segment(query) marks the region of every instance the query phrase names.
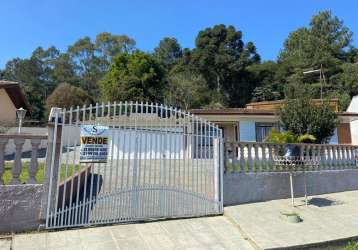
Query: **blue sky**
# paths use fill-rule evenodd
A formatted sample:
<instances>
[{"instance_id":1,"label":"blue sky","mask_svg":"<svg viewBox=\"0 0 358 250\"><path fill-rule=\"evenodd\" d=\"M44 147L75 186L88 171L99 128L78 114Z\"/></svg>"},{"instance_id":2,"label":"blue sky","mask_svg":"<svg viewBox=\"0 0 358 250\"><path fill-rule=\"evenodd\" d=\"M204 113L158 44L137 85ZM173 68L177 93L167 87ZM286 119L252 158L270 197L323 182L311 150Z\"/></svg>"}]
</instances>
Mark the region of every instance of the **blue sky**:
<instances>
[{"instance_id":1,"label":"blue sky","mask_svg":"<svg viewBox=\"0 0 358 250\"><path fill-rule=\"evenodd\" d=\"M1 0L0 5L0 68L3 68L7 61L16 57L24 58L30 56L32 51L38 46L47 47L53 45L63 51L80 37L87 36L94 38L97 33L105 31L117 34L126 34L136 40L138 48L150 52L158 43L160 39L166 36L176 37L183 47L193 47L196 35L200 29L222 23L234 25L237 29L242 30L244 42L253 41L257 47L260 54L264 60L276 58L288 33L300 27L308 25L311 16L315 14L320 10L332 9L333 14L343 19L346 25L355 33L354 39L358 41L358 1L318 0L273 0L269 1L257 0L244 1L240 0L194 0L189 1L165 0L140 1L136 0L124 1L100 0L60 0L56 1L46 0ZM357 46L358 42L353 42Z\"/></svg>"}]
</instances>

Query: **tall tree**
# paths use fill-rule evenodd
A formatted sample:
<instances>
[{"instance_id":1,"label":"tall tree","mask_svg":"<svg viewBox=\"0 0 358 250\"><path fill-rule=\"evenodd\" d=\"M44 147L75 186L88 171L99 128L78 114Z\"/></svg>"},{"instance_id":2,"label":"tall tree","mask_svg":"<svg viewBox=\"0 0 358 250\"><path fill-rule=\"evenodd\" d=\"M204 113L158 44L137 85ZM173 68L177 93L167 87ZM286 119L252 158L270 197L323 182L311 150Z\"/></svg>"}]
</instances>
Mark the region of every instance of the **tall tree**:
<instances>
[{"instance_id":1,"label":"tall tree","mask_svg":"<svg viewBox=\"0 0 358 250\"><path fill-rule=\"evenodd\" d=\"M285 82L297 82L298 78L304 83L308 83L312 84L312 88L320 89L319 79L319 75L311 74L303 75L301 72L312 69L318 69L322 67L328 84L327 89L331 91L335 91L337 86L332 85L331 79L342 72L340 65L348 61L352 61L356 56L356 49L352 47L352 32L343 23L338 17L332 15L331 11L323 11L312 17L309 26L301 28L291 33L284 43L284 47L279 56L278 61L285 69ZM320 91L315 91L317 98Z\"/></svg>"},{"instance_id":2,"label":"tall tree","mask_svg":"<svg viewBox=\"0 0 358 250\"><path fill-rule=\"evenodd\" d=\"M204 77L193 72L187 71L183 71L185 72L174 73L169 76L168 81L168 89L166 95L166 103L167 103L173 106L178 107L184 110L188 110L192 108L199 108L210 103L211 99L211 95L212 91L208 89L205 81Z\"/></svg>"},{"instance_id":3,"label":"tall tree","mask_svg":"<svg viewBox=\"0 0 358 250\"><path fill-rule=\"evenodd\" d=\"M253 81L257 87L253 91L252 96L252 100L257 102L260 101L268 101L282 99L283 97L282 92L283 94L283 87L280 83L280 79L278 79L278 70L279 66L276 62L270 61L266 61L259 64L254 64L248 67L248 69L252 75Z\"/></svg>"},{"instance_id":4,"label":"tall tree","mask_svg":"<svg viewBox=\"0 0 358 250\"><path fill-rule=\"evenodd\" d=\"M251 98L251 93L255 86L250 80L250 73L247 69L248 66L259 62L260 58L256 51L256 48L252 42L244 43L242 39L242 32L236 30L234 26L216 25L212 28L207 28L199 32L196 39L196 45L191 54L191 63L197 68L198 72L204 76L209 88L215 89L223 95L224 102L229 106L237 107L244 106Z\"/></svg>"},{"instance_id":5,"label":"tall tree","mask_svg":"<svg viewBox=\"0 0 358 250\"><path fill-rule=\"evenodd\" d=\"M342 74L340 74L336 85L340 85L340 88L346 90L351 96L358 95L358 62L356 63L346 63L342 65L342 70L343 70Z\"/></svg>"},{"instance_id":6,"label":"tall tree","mask_svg":"<svg viewBox=\"0 0 358 250\"><path fill-rule=\"evenodd\" d=\"M36 48L33 52L31 58L32 59L38 63L39 67L41 67L42 71L41 75L40 76L41 79L39 79L42 85L42 87L44 91L44 98L46 99L56 87L58 83L53 77L53 73L55 66L55 64L58 59L60 55L60 52L56 47L52 46L47 49L44 49L41 47Z\"/></svg>"},{"instance_id":7,"label":"tall tree","mask_svg":"<svg viewBox=\"0 0 358 250\"><path fill-rule=\"evenodd\" d=\"M61 53L55 61L54 60L53 67L52 76L53 80L56 84L56 85L63 82L66 82L72 85L79 86L81 78L76 73L76 66L74 62L71 59L70 55L66 53Z\"/></svg>"},{"instance_id":8,"label":"tall tree","mask_svg":"<svg viewBox=\"0 0 358 250\"><path fill-rule=\"evenodd\" d=\"M110 62L112 57L121 53L129 53L134 51L136 42L135 41L135 40L125 35L114 35L110 33L106 32L102 32L97 35L95 41L95 46L99 53L107 57L106 60Z\"/></svg>"},{"instance_id":9,"label":"tall tree","mask_svg":"<svg viewBox=\"0 0 358 250\"><path fill-rule=\"evenodd\" d=\"M133 39L125 35L114 35L110 33L104 32L98 34L94 42L88 37L81 38L68 48L67 52L76 67L76 73L80 79L79 85L92 96L97 100L100 98L99 82L108 70L114 56L123 53L129 53L134 50L135 42Z\"/></svg>"},{"instance_id":10,"label":"tall tree","mask_svg":"<svg viewBox=\"0 0 358 250\"><path fill-rule=\"evenodd\" d=\"M125 53L120 54L114 58L110 70L105 75L103 79L100 83L103 97L106 101L142 101L161 102L163 99L163 76L163 71L151 55L145 53L140 51L135 51L133 54Z\"/></svg>"},{"instance_id":11,"label":"tall tree","mask_svg":"<svg viewBox=\"0 0 358 250\"><path fill-rule=\"evenodd\" d=\"M154 53L153 54L156 59L162 64L167 71L169 71L178 61L182 56L182 49L180 45L176 39L175 38L165 37L165 38L161 40L158 46L154 49Z\"/></svg>"},{"instance_id":12,"label":"tall tree","mask_svg":"<svg viewBox=\"0 0 358 250\"><path fill-rule=\"evenodd\" d=\"M99 98L99 91L97 83L102 77L102 73L101 69L103 66L101 61L95 54L95 46L89 37L85 37L80 39L68 48L68 53L71 58L76 66L76 73L81 79L80 83L80 87L89 93L97 99Z\"/></svg>"},{"instance_id":13,"label":"tall tree","mask_svg":"<svg viewBox=\"0 0 358 250\"><path fill-rule=\"evenodd\" d=\"M320 105L314 104L310 98L306 96L302 96L294 99L289 99L280 111L280 121L283 128L287 131L291 131L294 135L298 136L306 134L311 134L316 138L318 143L327 143L332 135L333 136L335 128L336 128L339 122L336 114L330 108L329 104L325 102Z\"/></svg>"}]
</instances>

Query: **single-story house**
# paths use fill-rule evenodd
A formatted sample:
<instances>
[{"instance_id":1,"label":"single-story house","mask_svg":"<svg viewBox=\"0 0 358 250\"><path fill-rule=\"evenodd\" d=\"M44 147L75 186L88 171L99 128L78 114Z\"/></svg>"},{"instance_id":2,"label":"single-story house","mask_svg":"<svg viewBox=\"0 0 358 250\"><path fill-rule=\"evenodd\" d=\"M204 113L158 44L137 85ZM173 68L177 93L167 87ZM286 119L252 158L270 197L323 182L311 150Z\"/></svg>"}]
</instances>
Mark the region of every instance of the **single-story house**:
<instances>
[{"instance_id":1,"label":"single-story house","mask_svg":"<svg viewBox=\"0 0 358 250\"><path fill-rule=\"evenodd\" d=\"M29 110L30 106L27 101L19 85L19 83L11 81L0 80L0 126L10 126L16 124L16 109L23 108Z\"/></svg>"},{"instance_id":2,"label":"single-story house","mask_svg":"<svg viewBox=\"0 0 358 250\"><path fill-rule=\"evenodd\" d=\"M278 128L279 118L277 114L277 109L284 103L284 99L277 101L270 101L251 103L247 104L245 108L206 109L193 109L190 112L216 124L223 129L224 139L231 141L243 141L262 142L269 134L272 128ZM330 140L329 144L348 144L357 143L357 139L352 137L350 127L350 123L354 121L358 121L358 109L354 112L338 112L338 99L332 99L329 103L330 107L336 112L339 118L340 122L335 131L335 133ZM322 100L314 100L315 103L319 104Z\"/></svg>"},{"instance_id":3,"label":"single-story house","mask_svg":"<svg viewBox=\"0 0 358 250\"><path fill-rule=\"evenodd\" d=\"M352 139L352 144L357 145L358 145L358 120L355 120L350 122L350 127ZM358 96L354 96L351 101L350 104L347 109L347 112L351 113L354 112L358 112Z\"/></svg>"}]
</instances>

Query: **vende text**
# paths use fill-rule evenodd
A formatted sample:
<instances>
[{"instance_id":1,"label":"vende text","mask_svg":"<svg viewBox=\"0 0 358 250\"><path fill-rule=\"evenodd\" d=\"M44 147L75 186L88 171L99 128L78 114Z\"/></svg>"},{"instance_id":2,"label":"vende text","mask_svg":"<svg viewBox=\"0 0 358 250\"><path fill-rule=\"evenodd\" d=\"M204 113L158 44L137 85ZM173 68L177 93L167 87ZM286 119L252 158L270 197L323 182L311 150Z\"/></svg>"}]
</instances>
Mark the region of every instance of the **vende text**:
<instances>
[{"instance_id":1,"label":"vende text","mask_svg":"<svg viewBox=\"0 0 358 250\"><path fill-rule=\"evenodd\" d=\"M108 138L106 137L90 137L84 136L82 137L81 138L81 144L108 144Z\"/></svg>"}]
</instances>

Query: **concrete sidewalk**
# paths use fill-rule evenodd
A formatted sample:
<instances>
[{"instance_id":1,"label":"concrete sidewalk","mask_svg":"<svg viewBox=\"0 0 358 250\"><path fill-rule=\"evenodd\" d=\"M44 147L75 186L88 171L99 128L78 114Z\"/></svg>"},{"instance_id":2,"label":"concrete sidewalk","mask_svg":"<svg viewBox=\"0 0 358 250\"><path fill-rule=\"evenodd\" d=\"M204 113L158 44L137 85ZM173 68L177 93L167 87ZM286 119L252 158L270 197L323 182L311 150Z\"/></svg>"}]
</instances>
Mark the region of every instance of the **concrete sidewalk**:
<instances>
[{"instance_id":1,"label":"concrete sidewalk","mask_svg":"<svg viewBox=\"0 0 358 250\"><path fill-rule=\"evenodd\" d=\"M223 216L162 221L147 223L142 223L101 227L73 230L17 235L13 238L12 249L17 250L52 249L99 249L103 250L108 249L181 249L252 249L250 243L243 238L236 226Z\"/></svg>"},{"instance_id":2,"label":"concrete sidewalk","mask_svg":"<svg viewBox=\"0 0 358 250\"><path fill-rule=\"evenodd\" d=\"M10 250L11 248L11 238L0 238L0 250Z\"/></svg>"},{"instance_id":3,"label":"concrete sidewalk","mask_svg":"<svg viewBox=\"0 0 358 250\"><path fill-rule=\"evenodd\" d=\"M324 244L331 245L332 241L352 239L358 239L358 191L346 192L322 195L311 197L309 206L305 206L302 198L296 199L296 207L292 208L290 199L277 200L226 207L224 216L171 220L143 223L76 229L63 231L22 234L14 235L12 242L0 239L0 249L10 249L10 242L14 250L53 249L178 249L267 249L296 247L300 248L316 246L316 249L322 248ZM298 223L289 223L281 213L297 212L304 221Z\"/></svg>"},{"instance_id":4,"label":"concrete sidewalk","mask_svg":"<svg viewBox=\"0 0 358 250\"><path fill-rule=\"evenodd\" d=\"M305 205L303 197L296 199L297 206L293 208L290 199L277 200L226 207L225 214L230 220L239 225L245 235L255 242L257 246L263 249L278 248L286 248L296 246L304 247L310 245L321 245L325 243L330 244L338 240L358 239L358 191L350 191L348 192L334 193L310 197L308 206ZM297 212L303 221L299 223L290 223L281 213Z\"/></svg>"}]
</instances>

